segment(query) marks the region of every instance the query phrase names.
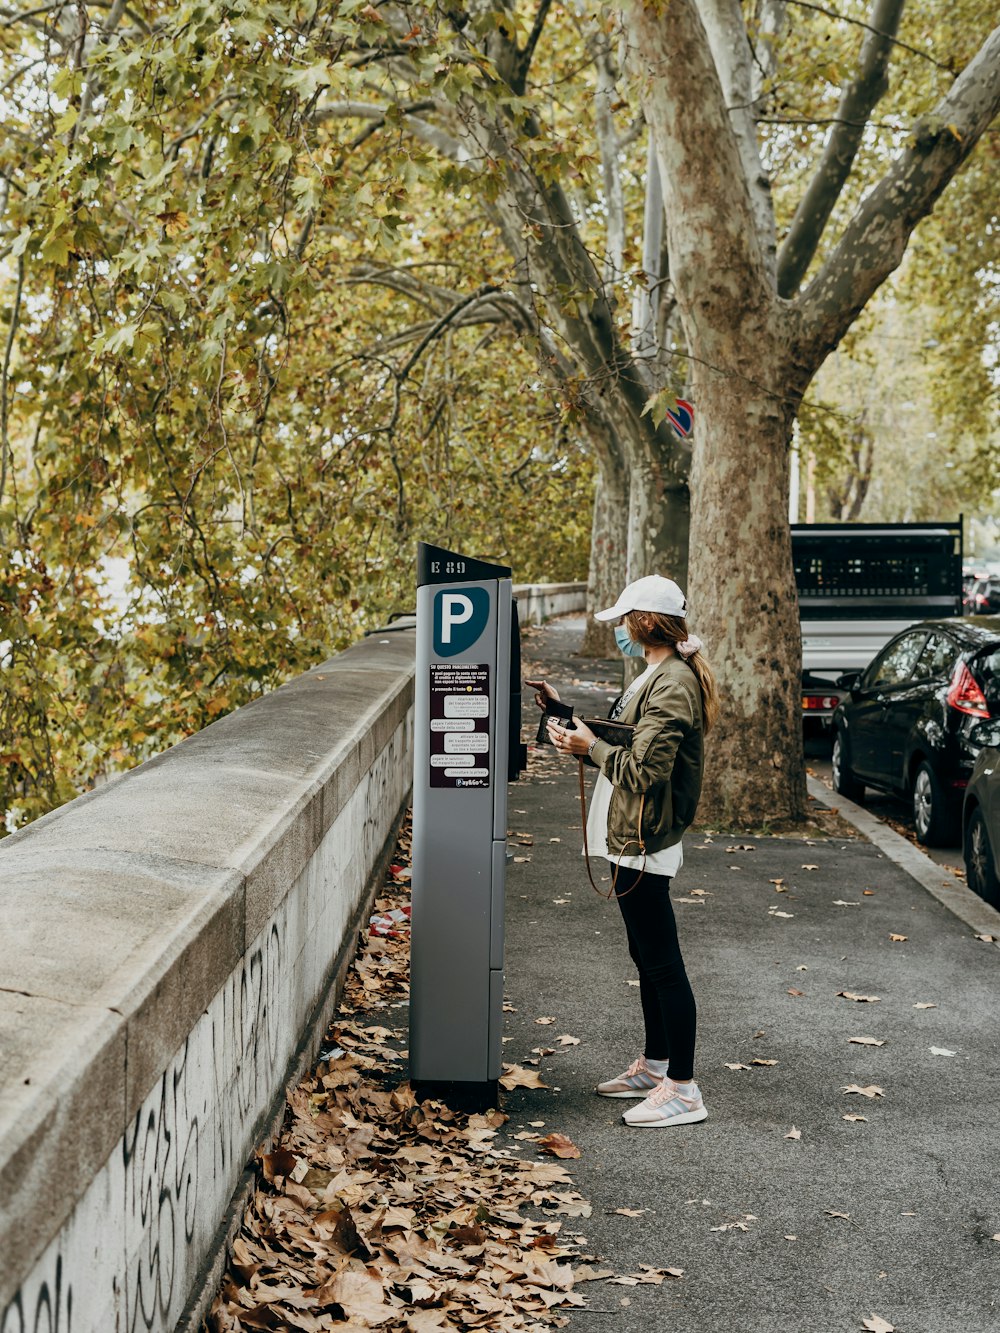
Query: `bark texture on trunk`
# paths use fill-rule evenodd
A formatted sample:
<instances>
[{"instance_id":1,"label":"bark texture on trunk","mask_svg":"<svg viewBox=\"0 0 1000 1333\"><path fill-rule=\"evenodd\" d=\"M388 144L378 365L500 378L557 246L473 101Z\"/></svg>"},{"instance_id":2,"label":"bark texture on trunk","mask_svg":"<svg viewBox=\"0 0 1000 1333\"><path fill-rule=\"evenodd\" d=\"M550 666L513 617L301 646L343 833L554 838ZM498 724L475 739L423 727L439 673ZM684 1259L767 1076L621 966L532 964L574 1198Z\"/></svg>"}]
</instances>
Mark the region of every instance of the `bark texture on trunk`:
<instances>
[{"instance_id":1,"label":"bark texture on trunk","mask_svg":"<svg viewBox=\"0 0 1000 1333\"><path fill-rule=\"evenodd\" d=\"M693 627L706 643L706 653L720 679L721 715L708 743L702 816L737 826L758 825L777 818L801 817L806 805L801 716L801 639L787 515L789 439L795 410L779 396L749 386L744 380L696 370L694 390L702 423L711 423L698 440L692 475L691 569L689 584ZM752 366L756 377L767 371L755 355ZM763 330L757 348L775 343ZM772 359L774 382L781 381Z\"/></svg>"},{"instance_id":2,"label":"bark texture on trunk","mask_svg":"<svg viewBox=\"0 0 1000 1333\"><path fill-rule=\"evenodd\" d=\"M628 491L626 478L618 471L599 465L596 478L587 597L587 622L580 651L583 656L598 658L615 657L617 653L612 628L593 619L594 612L613 605L626 582Z\"/></svg>"},{"instance_id":3,"label":"bark texture on trunk","mask_svg":"<svg viewBox=\"0 0 1000 1333\"><path fill-rule=\"evenodd\" d=\"M639 78L644 111L656 146L664 191L671 270L692 368L692 397L697 405L691 476L690 558L687 589L693 607L691 621L720 677L722 715L708 747L702 818L743 825L804 815L805 795L800 714L801 647L787 514L788 444L798 394L790 386L787 343L796 321L776 296L770 274L771 239L754 202L709 41L694 0L671 0L670 5L632 3L625 10L631 60Z\"/></svg>"}]
</instances>

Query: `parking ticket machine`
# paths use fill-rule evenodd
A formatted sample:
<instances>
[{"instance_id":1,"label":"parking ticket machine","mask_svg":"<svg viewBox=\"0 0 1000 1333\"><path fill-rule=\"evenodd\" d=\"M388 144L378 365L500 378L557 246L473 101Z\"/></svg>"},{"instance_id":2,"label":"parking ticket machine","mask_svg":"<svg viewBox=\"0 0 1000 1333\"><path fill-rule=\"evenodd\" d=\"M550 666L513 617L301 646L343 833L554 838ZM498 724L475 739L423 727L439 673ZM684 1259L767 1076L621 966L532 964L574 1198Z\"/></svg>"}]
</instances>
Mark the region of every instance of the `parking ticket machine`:
<instances>
[{"instance_id":1,"label":"parking ticket machine","mask_svg":"<svg viewBox=\"0 0 1000 1333\"><path fill-rule=\"evenodd\" d=\"M422 543L418 544L413 815L412 908L409 1053L411 1080L421 1096L435 1095L456 1105L494 1106L501 1062L504 943L504 890L507 855L507 785L526 765L526 751L520 740L520 657L518 623L509 569Z\"/></svg>"}]
</instances>

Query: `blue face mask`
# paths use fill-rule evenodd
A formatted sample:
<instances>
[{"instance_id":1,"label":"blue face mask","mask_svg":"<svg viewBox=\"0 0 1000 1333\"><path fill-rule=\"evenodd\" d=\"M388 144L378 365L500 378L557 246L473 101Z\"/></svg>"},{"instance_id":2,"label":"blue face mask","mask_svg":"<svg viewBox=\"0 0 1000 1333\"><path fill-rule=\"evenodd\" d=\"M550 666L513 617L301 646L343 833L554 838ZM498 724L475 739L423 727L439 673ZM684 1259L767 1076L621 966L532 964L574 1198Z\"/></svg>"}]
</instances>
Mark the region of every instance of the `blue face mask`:
<instances>
[{"instance_id":1,"label":"blue face mask","mask_svg":"<svg viewBox=\"0 0 1000 1333\"><path fill-rule=\"evenodd\" d=\"M645 654L644 647L631 639L626 628L622 626L617 626L614 631L616 644L623 655L630 657L643 658Z\"/></svg>"}]
</instances>

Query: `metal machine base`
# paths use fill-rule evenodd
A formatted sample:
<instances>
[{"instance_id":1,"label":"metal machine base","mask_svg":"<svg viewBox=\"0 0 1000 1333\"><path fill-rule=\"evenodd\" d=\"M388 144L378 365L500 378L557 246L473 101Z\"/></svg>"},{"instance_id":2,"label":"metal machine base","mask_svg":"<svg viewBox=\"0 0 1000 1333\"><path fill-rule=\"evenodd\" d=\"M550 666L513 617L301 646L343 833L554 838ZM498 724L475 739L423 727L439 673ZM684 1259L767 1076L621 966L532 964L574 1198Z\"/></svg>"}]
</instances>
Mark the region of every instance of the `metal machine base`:
<instances>
[{"instance_id":1,"label":"metal machine base","mask_svg":"<svg viewBox=\"0 0 1000 1333\"><path fill-rule=\"evenodd\" d=\"M429 1099L441 1101L452 1110L468 1113L483 1112L499 1107L499 1085L497 1080L488 1080L480 1082L460 1081L421 1081L411 1081L411 1087L419 1102Z\"/></svg>"}]
</instances>

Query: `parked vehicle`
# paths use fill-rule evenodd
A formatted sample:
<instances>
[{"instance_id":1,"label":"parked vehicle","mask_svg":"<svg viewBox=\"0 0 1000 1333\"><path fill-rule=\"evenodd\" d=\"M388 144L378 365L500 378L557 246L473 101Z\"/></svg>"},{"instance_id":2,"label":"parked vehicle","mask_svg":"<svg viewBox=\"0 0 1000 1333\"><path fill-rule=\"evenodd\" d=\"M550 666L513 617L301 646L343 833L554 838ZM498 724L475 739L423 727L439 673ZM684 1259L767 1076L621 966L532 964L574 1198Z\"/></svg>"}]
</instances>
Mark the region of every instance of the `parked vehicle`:
<instances>
[{"instance_id":1,"label":"parked vehicle","mask_svg":"<svg viewBox=\"0 0 1000 1333\"><path fill-rule=\"evenodd\" d=\"M981 615L1000 613L1000 577L993 575L985 575L973 582L963 598L963 603L968 614Z\"/></svg>"},{"instance_id":2,"label":"parked vehicle","mask_svg":"<svg viewBox=\"0 0 1000 1333\"><path fill-rule=\"evenodd\" d=\"M1000 719L993 724L990 742L979 753L965 795L963 814L963 844L968 886L988 903L1000 910Z\"/></svg>"},{"instance_id":3,"label":"parked vehicle","mask_svg":"<svg viewBox=\"0 0 1000 1333\"><path fill-rule=\"evenodd\" d=\"M961 615L963 592L963 522L882 524L860 523L793 524L791 528L794 567L798 593L803 652L802 705L804 719L828 731L845 691L836 682L845 672L862 670L893 635L926 618Z\"/></svg>"},{"instance_id":4,"label":"parked vehicle","mask_svg":"<svg viewBox=\"0 0 1000 1333\"><path fill-rule=\"evenodd\" d=\"M847 673L837 683L848 692L834 714L833 777L835 789L849 799L860 800L867 785L910 798L917 838L928 845L944 845L958 837L962 798L980 751L996 734L1000 708L1000 617L959 617L925 621L896 635L863 671Z\"/></svg>"}]
</instances>

